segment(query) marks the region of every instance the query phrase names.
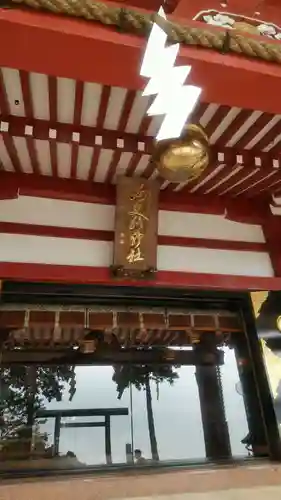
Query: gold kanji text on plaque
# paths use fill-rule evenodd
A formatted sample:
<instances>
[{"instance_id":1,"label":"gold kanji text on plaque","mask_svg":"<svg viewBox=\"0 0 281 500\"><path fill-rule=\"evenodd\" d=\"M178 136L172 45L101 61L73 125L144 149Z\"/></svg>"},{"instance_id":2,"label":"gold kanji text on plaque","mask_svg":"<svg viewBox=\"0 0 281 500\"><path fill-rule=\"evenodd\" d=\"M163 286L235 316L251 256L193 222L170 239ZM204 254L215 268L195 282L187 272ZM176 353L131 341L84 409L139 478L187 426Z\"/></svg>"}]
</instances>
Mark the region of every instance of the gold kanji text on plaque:
<instances>
[{"instance_id":1,"label":"gold kanji text on plaque","mask_svg":"<svg viewBox=\"0 0 281 500\"><path fill-rule=\"evenodd\" d=\"M113 272L116 276L129 276L142 278L153 275L156 269L157 251L158 200L159 186L157 182L150 182L145 179L123 177L118 179L117 184L116 209L114 253L114 259L112 268Z\"/></svg>"}]
</instances>

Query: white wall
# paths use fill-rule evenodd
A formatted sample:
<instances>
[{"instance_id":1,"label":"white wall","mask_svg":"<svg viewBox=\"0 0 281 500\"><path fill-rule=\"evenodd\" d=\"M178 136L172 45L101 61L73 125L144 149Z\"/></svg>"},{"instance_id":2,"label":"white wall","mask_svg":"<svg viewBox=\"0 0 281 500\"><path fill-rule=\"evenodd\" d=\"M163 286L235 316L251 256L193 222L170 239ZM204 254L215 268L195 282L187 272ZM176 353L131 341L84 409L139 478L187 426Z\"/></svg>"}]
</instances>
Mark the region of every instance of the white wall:
<instances>
[{"instance_id":1,"label":"white wall","mask_svg":"<svg viewBox=\"0 0 281 500\"><path fill-rule=\"evenodd\" d=\"M159 216L159 234L165 235L200 238L205 238L223 240L250 242L265 242L261 226L234 222L226 219L220 215L213 215L203 214L160 211Z\"/></svg>"},{"instance_id":2,"label":"white wall","mask_svg":"<svg viewBox=\"0 0 281 500\"><path fill-rule=\"evenodd\" d=\"M81 266L108 267L112 264L112 242L39 236L6 234L0 234L0 262L15 262ZM166 246L159 246L157 254L157 266L159 270L202 273L251 276L260 276L269 277L274 275L269 257L266 253L245 251L219 250L200 248L193 248Z\"/></svg>"},{"instance_id":3,"label":"white wall","mask_svg":"<svg viewBox=\"0 0 281 500\"><path fill-rule=\"evenodd\" d=\"M38 225L44 225L73 228L114 230L115 207L108 205L95 204L43 198L27 197L22 196L14 200L0 200L0 222L11 222L26 223Z\"/></svg>"},{"instance_id":4,"label":"white wall","mask_svg":"<svg viewBox=\"0 0 281 500\"><path fill-rule=\"evenodd\" d=\"M173 271L197 273L205 273L241 276L258 276L269 277L273 276L273 271L270 259L266 252L239 251L227 250L221 250L202 248L193 248L165 246L158 246L158 269Z\"/></svg>"},{"instance_id":5,"label":"white wall","mask_svg":"<svg viewBox=\"0 0 281 500\"><path fill-rule=\"evenodd\" d=\"M80 266L109 267L112 263L112 242L68 238L0 233L0 262L36 263ZM30 224L68 228L92 229L114 231L115 208L113 206L39 198L21 197L15 200L0 200L0 222L11 222L21 224ZM255 251L219 250L181 246L160 245L158 249L158 259L157 266L159 270L231 275L273 277L273 272L269 255L265 252ZM238 223L226 220L223 216L160 211L159 218L159 235L198 238L204 239L207 246L208 239L215 239L219 241L229 241L257 243L264 243L264 237L262 227L253 225Z\"/></svg>"},{"instance_id":6,"label":"white wall","mask_svg":"<svg viewBox=\"0 0 281 500\"><path fill-rule=\"evenodd\" d=\"M0 200L0 222L13 222L74 228L114 230L115 206L105 205L30 197L23 197L13 200ZM264 242L264 236L261 226L229 221L220 215L212 215L159 211L159 235L165 235L224 240L251 242Z\"/></svg>"},{"instance_id":7,"label":"white wall","mask_svg":"<svg viewBox=\"0 0 281 500\"><path fill-rule=\"evenodd\" d=\"M10 262L33 263L81 266L106 267L112 265L112 243L108 242L87 240L36 236L26 235L0 234L0 262Z\"/></svg>"}]
</instances>

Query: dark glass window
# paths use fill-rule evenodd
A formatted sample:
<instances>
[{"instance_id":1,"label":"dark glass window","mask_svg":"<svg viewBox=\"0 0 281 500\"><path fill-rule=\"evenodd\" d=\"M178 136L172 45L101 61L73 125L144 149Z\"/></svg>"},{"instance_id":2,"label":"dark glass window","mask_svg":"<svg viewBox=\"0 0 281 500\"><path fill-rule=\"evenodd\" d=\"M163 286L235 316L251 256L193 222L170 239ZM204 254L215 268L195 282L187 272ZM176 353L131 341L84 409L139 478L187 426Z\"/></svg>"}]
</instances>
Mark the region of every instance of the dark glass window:
<instances>
[{"instance_id":1,"label":"dark glass window","mask_svg":"<svg viewBox=\"0 0 281 500\"><path fill-rule=\"evenodd\" d=\"M51 366L20 365L2 366L1 375L1 421L0 470L51 470L94 467L110 467L120 465L141 466L165 463L193 463L209 460L217 460L236 457L247 457L251 452L242 441L248 433L248 423L239 371L234 350L224 346L224 365L199 367L183 365L146 365L132 364L71 366L67 365Z\"/></svg>"}]
</instances>

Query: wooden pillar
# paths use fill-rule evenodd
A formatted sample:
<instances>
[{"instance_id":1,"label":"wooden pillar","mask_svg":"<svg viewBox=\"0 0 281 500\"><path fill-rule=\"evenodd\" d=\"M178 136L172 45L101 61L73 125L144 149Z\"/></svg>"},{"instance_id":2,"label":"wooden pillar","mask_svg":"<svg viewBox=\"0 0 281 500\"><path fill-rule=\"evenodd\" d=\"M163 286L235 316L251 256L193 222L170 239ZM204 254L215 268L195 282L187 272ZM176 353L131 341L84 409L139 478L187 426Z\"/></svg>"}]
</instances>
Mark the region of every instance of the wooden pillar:
<instances>
[{"instance_id":1,"label":"wooden pillar","mask_svg":"<svg viewBox=\"0 0 281 500\"><path fill-rule=\"evenodd\" d=\"M251 303L250 294L247 294L247 300L244 301L242 311L245 328L245 339L247 342L247 349L250 360L250 364L255 385L256 402L258 402L257 410L259 414L254 416L261 419L265 434L270 458L280 461L281 457L281 448L280 435L275 414L272 397L267 376L261 348L257 335L256 326Z\"/></svg>"},{"instance_id":2,"label":"wooden pillar","mask_svg":"<svg viewBox=\"0 0 281 500\"><path fill-rule=\"evenodd\" d=\"M112 459L111 440L111 424L110 415L106 415L105 418L105 445L106 461L107 465L111 465L112 463Z\"/></svg>"},{"instance_id":3,"label":"wooden pillar","mask_svg":"<svg viewBox=\"0 0 281 500\"><path fill-rule=\"evenodd\" d=\"M234 346L239 374L245 406L249 430L249 434L247 436L243 436L242 442L251 447L255 456L268 456L268 451L265 430L261 415L261 410L256 389L256 385L251 362L250 360L245 337L240 334L234 338Z\"/></svg>"},{"instance_id":4,"label":"wooden pillar","mask_svg":"<svg viewBox=\"0 0 281 500\"><path fill-rule=\"evenodd\" d=\"M25 370L26 370L25 377L25 385L26 407L26 423L27 437L29 444L29 452L32 453L34 444L33 439L33 428L35 417L35 401L37 389L37 369L36 364L32 366L27 366Z\"/></svg>"},{"instance_id":5,"label":"wooden pillar","mask_svg":"<svg viewBox=\"0 0 281 500\"><path fill-rule=\"evenodd\" d=\"M211 460L225 459L231 457L231 452L230 441L224 406L219 367L215 365L206 366L198 365L196 368L196 378L198 387L204 436L206 452L206 457ZM212 346L199 344L194 350L207 349Z\"/></svg>"},{"instance_id":6,"label":"wooden pillar","mask_svg":"<svg viewBox=\"0 0 281 500\"><path fill-rule=\"evenodd\" d=\"M133 454L132 446L131 443L126 443L126 448L125 446L126 452L126 463L131 465L132 464L134 463Z\"/></svg>"},{"instance_id":7,"label":"wooden pillar","mask_svg":"<svg viewBox=\"0 0 281 500\"><path fill-rule=\"evenodd\" d=\"M6 328L1 328L0 331L0 352L2 349L3 345L8 339L10 333L10 329Z\"/></svg>"},{"instance_id":8,"label":"wooden pillar","mask_svg":"<svg viewBox=\"0 0 281 500\"><path fill-rule=\"evenodd\" d=\"M60 439L61 421L61 416L59 415L58 414L55 418L55 422L54 439L54 456L58 456L59 454L59 443Z\"/></svg>"}]
</instances>

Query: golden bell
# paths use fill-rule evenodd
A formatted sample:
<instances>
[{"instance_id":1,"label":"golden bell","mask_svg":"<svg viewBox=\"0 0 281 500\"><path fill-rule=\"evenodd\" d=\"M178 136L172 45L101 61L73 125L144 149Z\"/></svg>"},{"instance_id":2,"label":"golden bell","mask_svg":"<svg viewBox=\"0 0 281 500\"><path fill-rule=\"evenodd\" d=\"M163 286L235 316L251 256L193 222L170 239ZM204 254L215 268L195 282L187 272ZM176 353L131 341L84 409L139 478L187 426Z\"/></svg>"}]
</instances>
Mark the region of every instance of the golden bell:
<instances>
[{"instance_id":1,"label":"golden bell","mask_svg":"<svg viewBox=\"0 0 281 500\"><path fill-rule=\"evenodd\" d=\"M195 179L200 176L208 165L210 160L209 142L207 136L202 128L198 125L191 124L186 126L185 130L180 138L173 140L168 140L157 143L152 159L155 163L161 176L165 179L171 182L184 182Z\"/></svg>"}]
</instances>

